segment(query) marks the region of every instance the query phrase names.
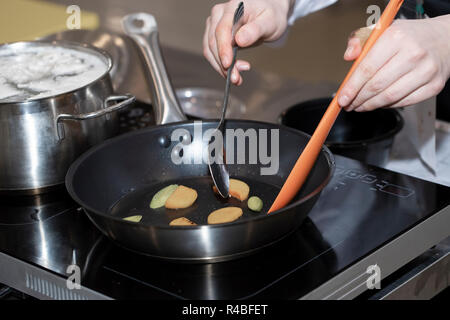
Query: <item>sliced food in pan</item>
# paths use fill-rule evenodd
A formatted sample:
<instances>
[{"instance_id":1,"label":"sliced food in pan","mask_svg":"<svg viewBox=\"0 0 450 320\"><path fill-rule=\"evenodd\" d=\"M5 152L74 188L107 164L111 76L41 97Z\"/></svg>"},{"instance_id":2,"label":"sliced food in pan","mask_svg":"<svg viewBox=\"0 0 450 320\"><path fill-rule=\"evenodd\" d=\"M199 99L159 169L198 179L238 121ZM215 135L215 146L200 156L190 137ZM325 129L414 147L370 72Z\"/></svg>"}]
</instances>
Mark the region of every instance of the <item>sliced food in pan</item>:
<instances>
[{"instance_id":1,"label":"sliced food in pan","mask_svg":"<svg viewBox=\"0 0 450 320\"><path fill-rule=\"evenodd\" d=\"M180 218L175 219L170 222L169 225L174 226L192 226L197 224L188 219L184 217L180 217Z\"/></svg>"},{"instance_id":2,"label":"sliced food in pan","mask_svg":"<svg viewBox=\"0 0 450 320\"><path fill-rule=\"evenodd\" d=\"M191 188L180 185L176 189L170 196L165 203L165 207L169 209L182 209L190 207L196 200L198 195L196 190L195 190Z\"/></svg>"},{"instance_id":3,"label":"sliced food in pan","mask_svg":"<svg viewBox=\"0 0 450 320\"><path fill-rule=\"evenodd\" d=\"M228 223L234 221L238 219L242 216L243 212L242 208L236 207L226 207L213 211L208 217L208 224L217 224Z\"/></svg>"}]
</instances>

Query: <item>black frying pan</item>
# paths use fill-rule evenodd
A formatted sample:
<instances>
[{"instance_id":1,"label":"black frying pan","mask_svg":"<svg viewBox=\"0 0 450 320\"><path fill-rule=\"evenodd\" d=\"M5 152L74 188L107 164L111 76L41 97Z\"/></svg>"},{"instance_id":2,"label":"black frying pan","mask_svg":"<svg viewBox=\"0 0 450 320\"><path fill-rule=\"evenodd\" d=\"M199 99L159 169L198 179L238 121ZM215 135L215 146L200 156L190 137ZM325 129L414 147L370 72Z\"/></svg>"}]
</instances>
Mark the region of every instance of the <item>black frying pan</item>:
<instances>
[{"instance_id":1,"label":"black frying pan","mask_svg":"<svg viewBox=\"0 0 450 320\"><path fill-rule=\"evenodd\" d=\"M259 196L264 202L263 210L258 214L247 209L247 203L232 199L222 199L213 192L207 164L174 164L171 160L171 153L178 141L168 143L171 133L176 129L184 128L194 136L191 143L183 147L183 156L201 152L208 144L195 137L193 121L159 126L130 133L107 141L85 153L71 166L66 178L66 186L73 199L84 207L90 219L102 232L113 240L130 249L156 257L180 260L204 260L215 261L233 258L246 254L279 240L296 229L307 215L332 175L334 166L333 157L327 149L323 149L305 185L290 205L270 215L266 213L309 138L306 134L286 127L250 121L226 121L226 129L278 129L280 137L280 160L278 172L274 175L261 176L260 168L265 166L259 161L250 165L247 151L245 164L229 164L230 176L243 180L250 185L250 194ZM192 207L180 210L150 209L149 204L154 194L162 188L172 183L181 184L198 190L198 198ZM210 212L226 206L240 206L244 212L243 216L234 222L220 225L207 225L207 217ZM169 226L169 221L182 216L186 217L199 225L190 227ZM124 221L124 217L140 214L144 216L140 223ZM202 126L203 131L217 127L217 121L203 121ZM272 152L269 138L267 149Z\"/></svg>"},{"instance_id":2,"label":"black frying pan","mask_svg":"<svg viewBox=\"0 0 450 320\"><path fill-rule=\"evenodd\" d=\"M93 223L108 237L126 248L155 257L180 261L217 261L234 258L250 253L281 239L297 228L307 215L332 175L334 167L334 160L329 150L324 146L303 188L290 205L270 215L266 213L310 137L302 132L278 125L248 121L227 120L226 129L256 130L259 134L262 128L275 135L274 130L279 131L279 170L271 175L261 175L260 169L267 166L258 156L256 163L250 164L249 153L245 152L244 164L229 164L230 176L249 183L251 195L259 196L264 202L264 209L259 213L251 212L247 207L247 203L231 199L222 199L212 191L212 180L206 163L175 164L171 158L173 150L180 141L171 141L172 132L177 129L187 130L185 137L191 136L190 143L185 144L177 153L186 159L207 149L208 140L196 134L193 121L187 121L167 124L126 134L107 141L83 154L69 169L66 179L66 186L71 196L82 206ZM150 72L148 79L151 87L153 105L158 123L179 120L183 117L167 76L158 44L156 23L145 14L138 14L139 18L144 22L142 27L127 28L127 23L137 15L125 17L125 29L140 47L142 56ZM180 210L150 209L149 204L154 194L162 188L173 183L180 184L196 189L199 196L192 207ZM243 216L234 222L218 225L207 225L207 217L210 212L226 206L240 206L244 212ZM246 143L246 151L251 146L265 147L272 156L277 149L272 145L270 135L263 141L258 134L255 141ZM169 226L169 221L182 216L187 217L198 226ZM199 125L202 132L217 127L217 121L203 121ZM138 223L124 221L124 216L143 215L142 221ZM227 161L236 160L231 158L231 146L226 146L228 156ZM238 143L234 143L234 154L239 153Z\"/></svg>"}]
</instances>

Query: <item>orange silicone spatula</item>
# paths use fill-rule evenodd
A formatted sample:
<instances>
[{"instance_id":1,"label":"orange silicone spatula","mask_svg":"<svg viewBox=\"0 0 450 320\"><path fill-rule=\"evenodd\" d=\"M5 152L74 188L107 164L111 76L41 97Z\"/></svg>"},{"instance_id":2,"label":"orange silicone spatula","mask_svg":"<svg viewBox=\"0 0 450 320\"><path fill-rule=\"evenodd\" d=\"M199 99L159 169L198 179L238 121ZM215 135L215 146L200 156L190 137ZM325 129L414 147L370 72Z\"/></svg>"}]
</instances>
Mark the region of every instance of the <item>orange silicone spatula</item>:
<instances>
[{"instance_id":1,"label":"orange silicone spatula","mask_svg":"<svg viewBox=\"0 0 450 320\"><path fill-rule=\"evenodd\" d=\"M338 104L337 99L341 90L355 70L384 31L390 26L402 4L404 0L390 0L378 22L366 42L360 55L354 63L341 85L337 93L327 109L324 115L308 143L298 159L274 202L268 212L269 213L280 209L287 205L295 196L301 188L314 164L329 133L341 109Z\"/></svg>"}]
</instances>

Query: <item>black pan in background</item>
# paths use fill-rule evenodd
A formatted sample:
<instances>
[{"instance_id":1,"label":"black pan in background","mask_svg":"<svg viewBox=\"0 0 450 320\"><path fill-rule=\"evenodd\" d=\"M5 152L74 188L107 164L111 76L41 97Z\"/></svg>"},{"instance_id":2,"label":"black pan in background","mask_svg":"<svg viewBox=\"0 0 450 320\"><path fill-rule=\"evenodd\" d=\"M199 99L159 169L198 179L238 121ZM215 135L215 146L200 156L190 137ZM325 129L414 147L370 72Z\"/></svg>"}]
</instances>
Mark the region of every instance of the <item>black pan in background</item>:
<instances>
[{"instance_id":1,"label":"black pan in background","mask_svg":"<svg viewBox=\"0 0 450 320\"><path fill-rule=\"evenodd\" d=\"M436 117L437 119L445 121L450 122L450 80L448 80L445 87L437 97L436 100Z\"/></svg>"},{"instance_id":2,"label":"black pan in background","mask_svg":"<svg viewBox=\"0 0 450 320\"><path fill-rule=\"evenodd\" d=\"M399 112L393 109L378 109L370 112L348 112L342 111L339 115L325 143L330 149L334 153L374 165L381 166L387 163L395 135L403 128L404 122ZM290 108L281 114L280 119L281 124L297 129L306 133L312 135L332 99L333 98L322 98L308 101L298 104Z\"/></svg>"}]
</instances>

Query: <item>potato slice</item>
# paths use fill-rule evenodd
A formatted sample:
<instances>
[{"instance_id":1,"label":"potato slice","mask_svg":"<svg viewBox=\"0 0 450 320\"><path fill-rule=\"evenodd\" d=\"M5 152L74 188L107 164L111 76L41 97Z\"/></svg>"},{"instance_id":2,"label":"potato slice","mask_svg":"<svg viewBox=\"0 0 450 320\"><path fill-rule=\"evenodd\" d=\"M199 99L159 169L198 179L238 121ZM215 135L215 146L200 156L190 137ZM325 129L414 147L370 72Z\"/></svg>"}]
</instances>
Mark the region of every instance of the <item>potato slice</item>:
<instances>
[{"instance_id":1,"label":"potato slice","mask_svg":"<svg viewBox=\"0 0 450 320\"><path fill-rule=\"evenodd\" d=\"M216 210L209 214L208 219L208 224L218 224L231 222L236 220L242 216L243 212L242 208L236 207L227 207Z\"/></svg>"},{"instance_id":2,"label":"potato slice","mask_svg":"<svg viewBox=\"0 0 450 320\"><path fill-rule=\"evenodd\" d=\"M169 209L181 209L190 207L196 200L197 198L197 191L191 188L180 185L170 196L165 203L165 207Z\"/></svg>"},{"instance_id":3,"label":"potato slice","mask_svg":"<svg viewBox=\"0 0 450 320\"><path fill-rule=\"evenodd\" d=\"M170 222L169 225L176 226L190 226L195 225L197 224L188 219L184 217L180 217L180 218L175 219Z\"/></svg>"},{"instance_id":4,"label":"potato slice","mask_svg":"<svg viewBox=\"0 0 450 320\"><path fill-rule=\"evenodd\" d=\"M247 204L249 209L256 212L260 212L262 210L263 206L263 202L260 198L256 196L253 196L248 199Z\"/></svg>"},{"instance_id":5,"label":"potato slice","mask_svg":"<svg viewBox=\"0 0 450 320\"><path fill-rule=\"evenodd\" d=\"M150 208L155 209L159 208L164 206L167 200L171 195L178 187L178 185L176 184L172 184L162 189L155 194L152 199L150 204Z\"/></svg>"},{"instance_id":6,"label":"potato slice","mask_svg":"<svg viewBox=\"0 0 450 320\"><path fill-rule=\"evenodd\" d=\"M234 179L230 179L229 192L230 196L231 196L241 201L245 201L248 197L250 189L248 185L244 182L240 180ZM213 186L213 188L214 192L218 193L217 187Z\"/></svg>"},{"instance_id":7,"label":"potato slice","mask_svg":"<svg viewBox=\"0 0 450 320\"><path fill-rule=\"evenodd\" d=\"M250 189L248 185L244 182L236 179L230 179L230 195L240 200L241 201L245 201L248 197Z\"/></svg>"},{"instance_id":8,"label":"potato slice","mask_svg":"<svg viewBox=\"0 0 450 320\"><path fill-rule=\"evenodd\" d=\"M131 222L135 222L137 223L141 221L142 217L142 215L133 215L135 216L131 216L123 218L123 220L129 221Z\"/></svg>"}]
</instances>

